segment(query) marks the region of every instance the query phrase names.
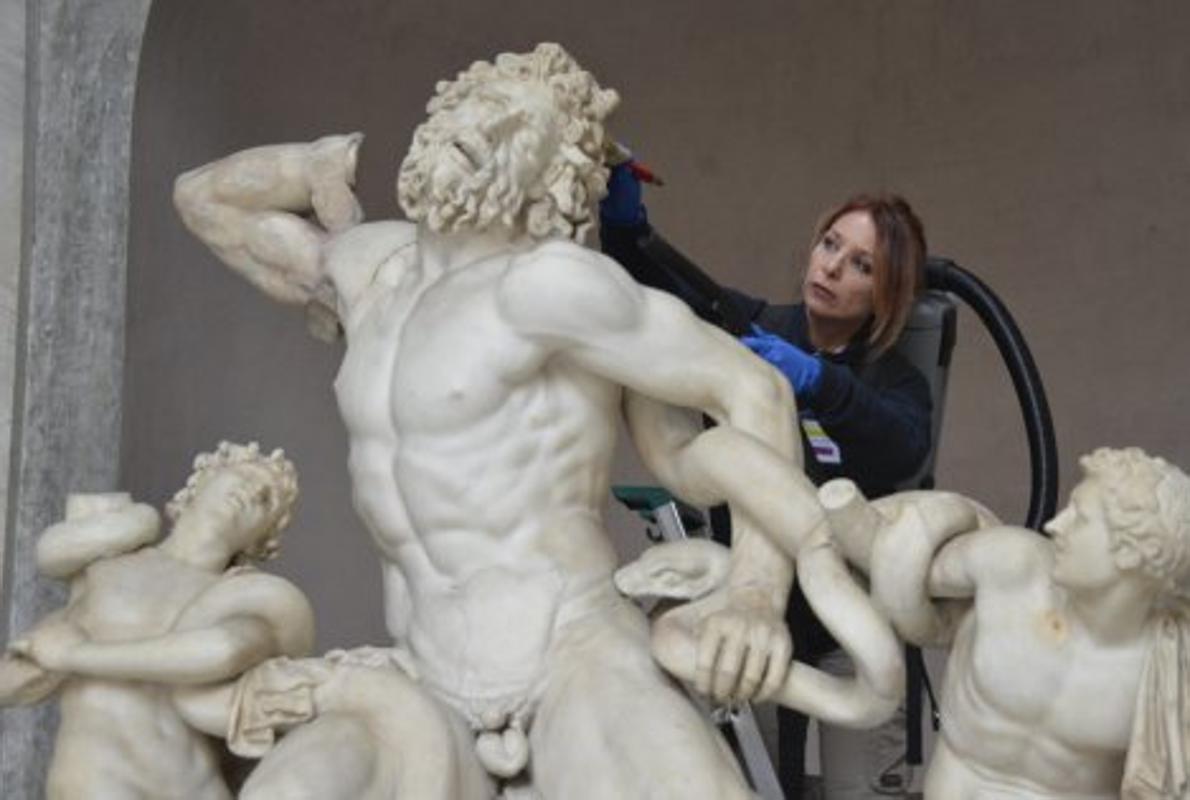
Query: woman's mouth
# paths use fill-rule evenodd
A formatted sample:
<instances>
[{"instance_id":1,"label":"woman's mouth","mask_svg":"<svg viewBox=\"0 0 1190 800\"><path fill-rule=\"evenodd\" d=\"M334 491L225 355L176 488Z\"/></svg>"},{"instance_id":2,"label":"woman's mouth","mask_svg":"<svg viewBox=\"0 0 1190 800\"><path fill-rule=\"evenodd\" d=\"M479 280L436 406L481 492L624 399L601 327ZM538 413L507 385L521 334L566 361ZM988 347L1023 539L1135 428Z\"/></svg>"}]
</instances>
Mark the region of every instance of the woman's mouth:
<instances>
[{"instance_id":1,"label":"woman's mouth","mask_svg":"<svg viewBox=\"0 0 1190 800\"><path fill-rule=\"evenodd\" d=\"M831 303L835 301L836 297L835 293L824 285L813 281L810 285L810 292L813 297L824 302Z\"/></svg>"}]
</instances>

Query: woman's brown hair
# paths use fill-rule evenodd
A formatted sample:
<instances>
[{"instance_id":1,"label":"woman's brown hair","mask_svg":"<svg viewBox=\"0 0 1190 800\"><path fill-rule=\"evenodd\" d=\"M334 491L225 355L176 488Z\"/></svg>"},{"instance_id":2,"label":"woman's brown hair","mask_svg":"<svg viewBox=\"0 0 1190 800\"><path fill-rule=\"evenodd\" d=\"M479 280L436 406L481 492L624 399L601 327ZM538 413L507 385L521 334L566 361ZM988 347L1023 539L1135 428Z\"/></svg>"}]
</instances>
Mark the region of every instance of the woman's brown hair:
<instances>
[{"instance_id":1,"label":"woman's brown hair","mask_svg":"<svg viewBox=\"0 0 1190 800\"><path fill-rule=\"evenodd\" d=\"M817 245L836 220L854 210L868 213L876 227L877 237L874 269L873 314L867 341L873 357L879 356L893 344L903 329L917 295L924 285L924 268L927 250L923 225L907 201L896 194L860 194L851 197L822 217L815 229L812 245Z\"/></svg>"}]
</instances>

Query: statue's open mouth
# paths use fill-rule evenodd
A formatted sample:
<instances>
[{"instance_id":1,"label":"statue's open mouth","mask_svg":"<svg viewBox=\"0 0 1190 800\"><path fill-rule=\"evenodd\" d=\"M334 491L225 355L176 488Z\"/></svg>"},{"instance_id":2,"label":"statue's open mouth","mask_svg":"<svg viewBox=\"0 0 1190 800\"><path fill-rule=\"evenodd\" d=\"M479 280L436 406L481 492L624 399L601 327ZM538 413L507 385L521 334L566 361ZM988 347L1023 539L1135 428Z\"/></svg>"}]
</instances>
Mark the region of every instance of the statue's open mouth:
<instances>
[{"instance_id":1,"label":"statue's open mouth","mask_svg":"<svg viewBox=\"0 0 1190 800\"><path fill-rule=\"evenodd\" d=\"M482 156L478 149L473 144L460 140L456 140L451 143L453 151L460 155L467 166L473 170L478 169L482 163Z\"/></svg>"}]
</instances>

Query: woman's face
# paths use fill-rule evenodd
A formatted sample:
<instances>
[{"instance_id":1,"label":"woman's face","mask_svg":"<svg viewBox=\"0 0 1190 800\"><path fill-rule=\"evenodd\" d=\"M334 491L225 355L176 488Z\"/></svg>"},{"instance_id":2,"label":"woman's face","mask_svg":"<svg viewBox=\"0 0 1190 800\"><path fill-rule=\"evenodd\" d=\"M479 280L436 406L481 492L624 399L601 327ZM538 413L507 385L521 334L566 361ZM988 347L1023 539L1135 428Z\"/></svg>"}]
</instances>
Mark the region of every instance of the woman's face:
<instances>
[{"instance_id":1,"label":"woman's face","mask_svg":"<svg viewBox=\"0 0 1190 800\"><path fill-rule=\"evenodd\" d=\"M805 307L810 316L841 323L853 323L857 331L874 311L874 271L876 267L877 234L875 225L869 213L860 209L843 214L832 223L812 249L802 288Z\"/></svg>"}]
</instances>

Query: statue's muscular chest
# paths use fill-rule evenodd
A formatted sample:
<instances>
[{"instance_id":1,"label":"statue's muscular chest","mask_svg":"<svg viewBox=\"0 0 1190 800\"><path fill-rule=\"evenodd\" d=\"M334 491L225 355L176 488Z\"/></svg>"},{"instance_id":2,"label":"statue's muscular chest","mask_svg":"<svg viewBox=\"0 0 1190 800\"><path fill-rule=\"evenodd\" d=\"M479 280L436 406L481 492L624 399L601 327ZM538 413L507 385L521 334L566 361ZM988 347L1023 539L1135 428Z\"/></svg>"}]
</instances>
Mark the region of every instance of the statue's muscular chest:
<instances>
[{"instance_id":1,"label":"statue's muscular chest","mask_svg":"<svg viewBox=\"0 0 1190 800\"><path fill-rule=\"evenodd\" d=\"M515 332L501 314L496 287L505 264L492 260L435 277L416 276L395 286L378 289L367 311L349 332L349 347L336 384L345 420L354 429L383 425L402 435L451 431L485 420L501 409L523 380L541 365L543 350Z\"/></svg>"},{"instance_id":2,"label":"statue's muscular chest","mask_svg":"<svg viewBox=\"0 0 1190 800\"><path fill-rule=\"evenodd\" d=\"M980 694L1010 716L1043 731L1074 750L1115 750L1126 746L1143 650L1135 647L1106 648L1089 642L1085 634L1071 628L1069 620L1057 610L1032 608L1022 612L1013 622L982 619L984 627L974 652L973 678Z\"/></svg>"},{"instance_id":3,"label":"statue's muscular chest","mask_svg":"<svg viewBox=\"0 0 1190 800\"><path fill-rule=\"evenodd\" d=\"M136 553L97 562L87 569L83 590L71 605L70 617L95 639L109 641L157 635L170 631L181 613L193 600L214 582L212 574L186 567L150 548Z\"/></svg>"}]
</instances>

